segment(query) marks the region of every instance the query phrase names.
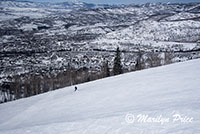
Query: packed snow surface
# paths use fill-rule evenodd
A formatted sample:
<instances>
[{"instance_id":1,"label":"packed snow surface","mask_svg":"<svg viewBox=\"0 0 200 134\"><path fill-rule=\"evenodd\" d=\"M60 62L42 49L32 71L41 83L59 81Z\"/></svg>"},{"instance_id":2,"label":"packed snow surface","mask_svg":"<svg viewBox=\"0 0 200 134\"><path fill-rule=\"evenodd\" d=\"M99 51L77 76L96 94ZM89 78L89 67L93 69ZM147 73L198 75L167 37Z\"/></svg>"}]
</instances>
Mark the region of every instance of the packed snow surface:
<instances>
[{"instance_id":1,"label":"packed snow surface","mask_svg":"<svg viewBox=\"0 0 200 134\"><path fill-rule=\"evenodd\" d=\"M74 93L74 87L68 87L40 95L3 104L0 105L0 134L200 134L200 85L200 59L168 65L121 75L78 85L78 91ZM142 121L138 119L142 115L148 116L148 119Z\"/></svg>"}]
</instances>

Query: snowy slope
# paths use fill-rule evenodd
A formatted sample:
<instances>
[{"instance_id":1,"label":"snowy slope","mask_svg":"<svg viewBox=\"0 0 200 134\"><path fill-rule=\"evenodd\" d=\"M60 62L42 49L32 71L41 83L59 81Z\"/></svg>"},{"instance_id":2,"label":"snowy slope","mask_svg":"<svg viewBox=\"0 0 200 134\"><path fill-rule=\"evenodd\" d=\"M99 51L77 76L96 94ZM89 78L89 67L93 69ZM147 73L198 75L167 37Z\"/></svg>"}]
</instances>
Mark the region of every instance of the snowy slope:
<instances>
[{"instance_id":1,"label":"snowy slope","mask_svg":"<svg viewBox=\"0 0 200 134\"><path fill-rule=\"evenodd\" d=\"M84 3L76 1L71 1L60 3L47 3L43 2L43 3L38 2L22 1L4 0L2 1L0 1L0 21L1 21L18 18L25 16L32 18L41 18L46 17L52 14L56 13L60 13L62 12L67 13L74 9L87 8L93 7L97 6L93 4Z\"/></svg>"},{"instance_id":2,"label":"snowy slope","mask_svg":"<svg viewBox=\"0 0 200 134\"><path fill-rule=\"evenodd\" d=\"M101 37L93 42L101 45L98 46L102 47L101 44L105 44L107 43L109 48L109 44L119 44L119 45L124 43L131 44L141 44L145 46L154 46L154 47L158 46L162 48L167 47L174 48L171 46L175 45L182 46L184 50L192 49L199 44L196 43L197 39L198 40L200 32L199 25L200 27L200 22L191 20L177 21L168 22L168 21L163 22L159 22L154 20L144 20L146 21L142 21L136 25L130 26L121 30L116 31L105 34L105 36ZM187 44L190 43L189 45Z\"/></svg>"},{"instance_id":3,"label":"snowy slope","mask_svg":"<svg viewBox=\"0 0 200 134\"><path fill-rule=\"evenodd\" d=\"M144 70L104 79L79 85L78 86L78 92L73 92L74 87L68 87L36 96L0 105L0 134L107 134L153 134L199 134L200 130L199 125L200 127L200 89L199 85L200 79L200 59L195 60ZM146 114L153 118L161 115L163 117L169 118L169 122L162 124L158 122L151 123L137 122L137 114ZM184 123L179 121L172 123L174 113L182 116L183 117L194 118L191 122ZM127 113L135 114L135 122L131 124L124 120Z\"/></svg>"}]
</instances>

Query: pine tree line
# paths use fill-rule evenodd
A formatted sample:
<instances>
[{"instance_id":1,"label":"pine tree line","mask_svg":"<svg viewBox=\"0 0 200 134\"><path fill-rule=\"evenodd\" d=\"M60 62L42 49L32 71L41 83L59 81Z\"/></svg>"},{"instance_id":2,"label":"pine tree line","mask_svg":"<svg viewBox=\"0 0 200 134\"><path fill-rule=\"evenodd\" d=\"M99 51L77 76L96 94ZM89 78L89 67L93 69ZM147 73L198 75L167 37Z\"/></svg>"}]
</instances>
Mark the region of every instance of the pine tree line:
<instances>
[{"instance_id":1,"label":"pine tree line","mask_svg":"<svg viewBox=\"0 0 200 134\"><path fill-rule=\"evenodd\" d=\"M148 54L148 55L139 51L138 52L137 57L135 61L136 62L133 70L130 70L126 71L123 67L121 60L121 52L119 46L116 50L114 59L113 63L113 67L112 65L112 61L104 60L101 67L101 70L97 72L96 70L94 71L85 67L79 69L75 69L69 66L68 70L56 73L56 72L29 73L20 75L17 75L11 78L9 82L4 82L0 87L0 103L6 102L35 95L54 90L60 88L77 84L94 80L111 76L116 75L123 74L121 73L145 69L147 66L152 67L163 65L162 64L167 64L171 63L171 59L170 54L165 54L164 56L163 63L161 64L161 58L160 60L158 54L153 53ZM143 56L146 55L147 59L145 61L143 57Z\"/></svg>"}]
</instances>

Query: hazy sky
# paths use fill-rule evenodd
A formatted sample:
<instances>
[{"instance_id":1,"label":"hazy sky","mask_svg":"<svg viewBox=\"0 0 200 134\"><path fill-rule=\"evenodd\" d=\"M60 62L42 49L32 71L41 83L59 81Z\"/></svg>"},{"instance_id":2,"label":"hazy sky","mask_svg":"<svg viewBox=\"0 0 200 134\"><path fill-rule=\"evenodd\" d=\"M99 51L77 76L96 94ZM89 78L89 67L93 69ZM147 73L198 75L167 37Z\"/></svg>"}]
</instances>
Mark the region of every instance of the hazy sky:
<instances>
[{"instance_id":1,"label":"hazy sky","mask_svg":"<svg viewBox=\"0 0 200 134\"><path fill-rule=\"evenodd\" d=\"M200 2L200 0L80 0L78 1L84 2L98 4L123 4L138 3L136 4L151 2ZM50 2L55 3L69 1L74 1L72 0L28 0L28 1L43 2Z\"/></svg>"}]
</instances>

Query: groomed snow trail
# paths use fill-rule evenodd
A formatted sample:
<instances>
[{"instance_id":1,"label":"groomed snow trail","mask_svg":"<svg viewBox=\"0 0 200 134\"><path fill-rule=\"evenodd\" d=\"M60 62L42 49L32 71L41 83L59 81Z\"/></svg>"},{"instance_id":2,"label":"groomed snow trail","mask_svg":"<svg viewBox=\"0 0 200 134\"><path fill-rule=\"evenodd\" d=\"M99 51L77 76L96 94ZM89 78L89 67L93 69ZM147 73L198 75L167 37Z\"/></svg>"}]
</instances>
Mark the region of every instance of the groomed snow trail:
<instances>
[{"instance_id":1,"label":"groomed snow trail","mask_svg":"<svg viewBox=\"0 0 200 134\"><path fill-rule=\"evenodd\" d=\"M68 87L36 96L15 101L3 104L0 105L0 134L199 134L200 132L200 59L163 66L125 74L78 85L78 91L74 93L74 87ZM174 122L173 115L179 115L182 117L193 118L191 122L184 122L178 121ZM166 118L170 121L163 123L150 120L158 117ZM147 115L151 119L141 122L137 119L139 115ZM129 118L124 118L128 115L132 116ZM135 120L132 120L134 115Z\"/></svg>"}]
</instances>

